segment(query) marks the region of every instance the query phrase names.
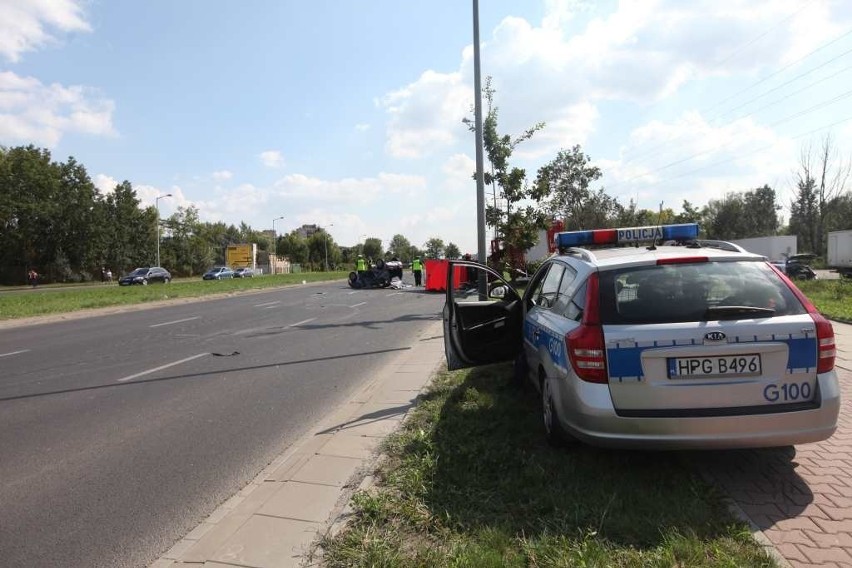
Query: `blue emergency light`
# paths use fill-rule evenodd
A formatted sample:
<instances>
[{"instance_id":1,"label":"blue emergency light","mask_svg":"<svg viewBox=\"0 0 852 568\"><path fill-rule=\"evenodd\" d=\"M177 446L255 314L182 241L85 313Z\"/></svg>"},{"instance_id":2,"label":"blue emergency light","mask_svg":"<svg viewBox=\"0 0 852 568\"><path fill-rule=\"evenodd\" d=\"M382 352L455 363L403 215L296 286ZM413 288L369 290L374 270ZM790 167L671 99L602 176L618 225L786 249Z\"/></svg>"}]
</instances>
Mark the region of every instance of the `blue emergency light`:
<instances>
[{"instance_id":1,"label":"blue emergency light","mask_svg":"<svg viewBox=\"0 0 852 568\"><path fill-rule=\"evenodd\" d=\"M555 237L557 248L564 248L588 245L610 245L641 242L646 241L682 241L693 240L697 238L699 229L697 223L625 228L559 232Z\"/></svg>"}]
</instances>

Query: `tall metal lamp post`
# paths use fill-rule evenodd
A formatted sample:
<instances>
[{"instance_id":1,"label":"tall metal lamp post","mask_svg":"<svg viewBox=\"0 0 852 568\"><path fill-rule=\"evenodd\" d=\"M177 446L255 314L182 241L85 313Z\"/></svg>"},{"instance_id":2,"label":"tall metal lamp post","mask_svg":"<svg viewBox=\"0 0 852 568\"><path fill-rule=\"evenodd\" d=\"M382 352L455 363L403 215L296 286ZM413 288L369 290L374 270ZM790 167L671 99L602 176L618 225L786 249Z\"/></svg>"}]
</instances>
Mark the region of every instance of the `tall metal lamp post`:
<instances>
[{"instance_id":1,"label":"tall metal lamp post","mask_svg":"<svg viewBox=\"0 0 852 568\"><path fill-rule=\"evenodd\" d=\"M160 199L173 196L170 194L166 194L161 196L157 196L155 199L155 207L157 210L157 248L156 246L157 254L157 260L156 264L158 267L161 266L160 261L160 223L159 208L158 204Z\"/></svg>"},{"instance_id":2,"label":"tall metal lamp post","mask_svg":"<svg viewBox=\"0 0 852 568\"><path fill-rule=\"evenodd\" d=\"M277 237L275 229L275 222L279 220L283 220L284 218L282 215L281 217L275 218L272 221L273 241L272 254L275 255L277 261ZM276 269L273 263L270 258L270 268L272 273L276 275Z\"/></svg>"},{"instance_id":3,"label":"tall metal lamp post","mask_svg":"<svg viewBox=\"0 0 852 568\"><path fill-rule=\"evenodd\" d=\"M323 230L325 234L324 240L325 256L325 271L328 272L328 258L327 249L328 231L324 229ZM329 224L328 227L332 227L335 225L333 224Z\"/></svg>"}]
</instances>

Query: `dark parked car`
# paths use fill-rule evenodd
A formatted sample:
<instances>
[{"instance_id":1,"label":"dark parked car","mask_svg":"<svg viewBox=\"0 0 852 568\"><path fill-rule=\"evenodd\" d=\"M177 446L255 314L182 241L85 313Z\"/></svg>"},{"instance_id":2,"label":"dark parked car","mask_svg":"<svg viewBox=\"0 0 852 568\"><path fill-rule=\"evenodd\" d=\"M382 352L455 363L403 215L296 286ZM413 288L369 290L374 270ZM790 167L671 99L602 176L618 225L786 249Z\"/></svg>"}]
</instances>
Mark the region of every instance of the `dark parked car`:
<instances>
[{"instance_id":1,"label":"dark parked car","mask_svg":"<svg viewBox=\"0 0 852 568\"><path fill-rule=\"evenodd\" d=\"M234 277L234 272L230 268L222 266L216 266L211 269L203 275L203 280L214 280L229 279Z\"/></svg>"},{"instance_id":2,"label":"dark parked car","mask_svg":"<svg viewBox=\"0 0 852 568\"><path fill-rule=\"evenodd\" d=\"M242 267L234 269L233 274L233 278L249 278L254 276L254 269L247 267Z\"/></svg>"},{"instance_id":3,"label":"dark parked car","mask_svg":"<svg viewBox=\"0 0 852 568\"><path fill-rule=\"evenodd\" d=\"M156 282L167 283L171 282L171 276L169 272L163 268L159 267L142 267L135 270L119 279L118 283L123 286L136 284L143 285Z\"/></svg>"}]
</instances>

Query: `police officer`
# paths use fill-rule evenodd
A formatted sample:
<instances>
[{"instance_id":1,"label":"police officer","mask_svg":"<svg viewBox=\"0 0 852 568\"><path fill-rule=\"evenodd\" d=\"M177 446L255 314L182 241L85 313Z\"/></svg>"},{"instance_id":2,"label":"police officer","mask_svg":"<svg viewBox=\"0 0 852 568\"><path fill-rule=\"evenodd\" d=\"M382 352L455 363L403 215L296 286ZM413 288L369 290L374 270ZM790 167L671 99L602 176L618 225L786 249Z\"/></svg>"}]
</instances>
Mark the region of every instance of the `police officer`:
<instances>
[{"instance_id":1,"label":"police officer","mask_svg":"<svg viewBox=\"0 0 852 568\"><path fill-rule=\"evenodd\" d=\"M421 261L419 257L414 257L412 264L412 268L415 280L415 286L421 286L422 274L422 265Z\"/></svg>"},{"instance_id":2,"label":"police officer","mask_svg":"<svg viewBox=\"0 0 852 568\"><path fill-rule=\"evenodd\" d=\"M356 265L356 269L358 273L366 271L366 263L364 258L363 255L359 254L357 258Z\"/></svg>"}]
</instances>

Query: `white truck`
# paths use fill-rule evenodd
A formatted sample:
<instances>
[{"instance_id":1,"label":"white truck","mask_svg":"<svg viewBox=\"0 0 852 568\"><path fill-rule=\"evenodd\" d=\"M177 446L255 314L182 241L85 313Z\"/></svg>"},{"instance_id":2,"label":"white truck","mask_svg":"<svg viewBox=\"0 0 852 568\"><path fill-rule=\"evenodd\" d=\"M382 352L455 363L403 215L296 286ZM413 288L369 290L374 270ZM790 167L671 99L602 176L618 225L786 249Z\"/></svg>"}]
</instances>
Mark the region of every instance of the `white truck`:
<instances>
[{"instance_id":1,"label":"white truck","mask_svg":"<svg viewBox=\"0 0 852 568\"><path fill-rule=\"evenodd\" d=\"M827 264L829 268L838 271L842 277L852 278L852 230L828 232Z\"/></svg>"},{"instance_id":2,"label":"white truck","mask_svg":"<svg viewBox=\"0 0 852 568\"><path fill-rule=\"evenodd\" d=\"M742 239L730 241L742 247L747 251L765 256L772 261L782 261L797 254L797 236L769 236L762 237Z\"/></svg>"}]
</instances>

